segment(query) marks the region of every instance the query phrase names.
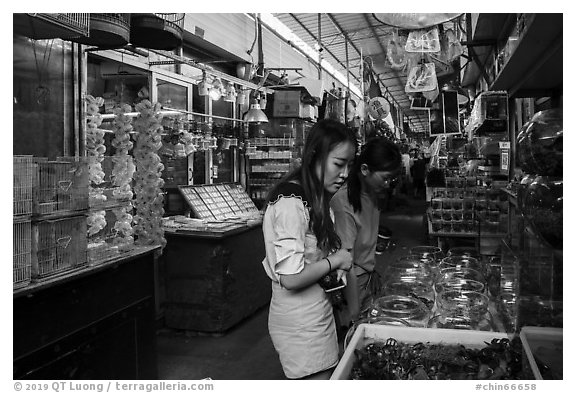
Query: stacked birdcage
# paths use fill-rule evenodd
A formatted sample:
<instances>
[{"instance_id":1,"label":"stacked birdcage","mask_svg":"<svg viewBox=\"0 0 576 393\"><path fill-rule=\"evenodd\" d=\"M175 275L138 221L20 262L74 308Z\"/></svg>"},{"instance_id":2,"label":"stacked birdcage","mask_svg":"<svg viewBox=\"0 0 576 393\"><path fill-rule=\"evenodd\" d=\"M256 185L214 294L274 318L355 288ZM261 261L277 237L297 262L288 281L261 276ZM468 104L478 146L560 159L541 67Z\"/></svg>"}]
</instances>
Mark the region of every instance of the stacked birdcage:
<instances>
[{"instance_id":1,"label":"stacked birdcage","mask_svg":"<svg viewBox=\"0 0 576 393\"><path fill-rule=\"evenodd\" d=\"M32 257L31 230L31 220L33 200L34 165L32 156L13 156L13 285L14 289L28 285L31 280L31 261Z\"/></svg>"},{"instance_id":2,"label":"stacked birdcage","mask_svg":"<svg viewBox=\"0 0 576 393\"><path fill-rule=\"evenodd\" d=\"M86 159L77 157L60 157L56 160L51 160L44 158L35 158L35 172L32 226L32 260L31 279L38 280L55 276L75 269L85 267L87 263L86 216L88 209L88 172Z\"/></svg>"}]
</instances>

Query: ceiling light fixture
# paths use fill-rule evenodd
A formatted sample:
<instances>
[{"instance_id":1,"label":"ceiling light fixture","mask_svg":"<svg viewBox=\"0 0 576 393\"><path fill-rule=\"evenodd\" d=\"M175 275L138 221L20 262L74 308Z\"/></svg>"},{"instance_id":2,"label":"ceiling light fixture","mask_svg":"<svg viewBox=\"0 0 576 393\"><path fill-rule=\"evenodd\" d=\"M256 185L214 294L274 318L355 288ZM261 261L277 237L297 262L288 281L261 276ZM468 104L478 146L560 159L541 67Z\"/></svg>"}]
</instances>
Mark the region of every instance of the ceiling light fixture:
<instances>
[{"instance_id":1,"label":"ceiling light fixture","mask_svg":"<svg viewBox=\"0 0 576 393\"><path fill-rule=\"evenodd\" d=\"M259 98L260 92L256 92L250 99L250 108L244 117L244 121L248 123L268 123L268 118L262 110L259 102Z\"/></svg>"}]
</instances>

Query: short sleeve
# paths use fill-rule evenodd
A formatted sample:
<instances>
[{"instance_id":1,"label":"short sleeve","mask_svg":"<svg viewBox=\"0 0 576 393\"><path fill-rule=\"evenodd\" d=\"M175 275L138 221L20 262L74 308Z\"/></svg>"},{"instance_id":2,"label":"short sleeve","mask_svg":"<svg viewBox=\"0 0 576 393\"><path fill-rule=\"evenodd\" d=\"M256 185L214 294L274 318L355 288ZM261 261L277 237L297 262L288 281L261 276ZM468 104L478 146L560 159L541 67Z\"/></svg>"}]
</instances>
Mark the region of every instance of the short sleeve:
<instances>
[{"instance_id":1,"label":"short sleeve","mask_svg":"<svg viewBox=\"0 0 576 393\"><path fill-rule=\"evenodd\" d=\"M308 222L304 205L301 199L297 197L280 197L274 205L273 227L275 232L274 249L276 261L274 269L276 274L296 274L300 272L304 269L305 260L304 256L305 246L305 239L308 226Z\"/></svg>"},{"instance_id":2,"label":"short sleeve","mask_svg":"<svg viewBox=\"0 0 576 393\"><path fill-rule=\"evenodd\" d=\"M346 249L353 249L357 234L357 228L353 208L348 201L346 190L342 189L335 194L330 203L334 214L334 223L336 232L340 238L342 243L342 247Z\"/></svg>"}]
</instances>

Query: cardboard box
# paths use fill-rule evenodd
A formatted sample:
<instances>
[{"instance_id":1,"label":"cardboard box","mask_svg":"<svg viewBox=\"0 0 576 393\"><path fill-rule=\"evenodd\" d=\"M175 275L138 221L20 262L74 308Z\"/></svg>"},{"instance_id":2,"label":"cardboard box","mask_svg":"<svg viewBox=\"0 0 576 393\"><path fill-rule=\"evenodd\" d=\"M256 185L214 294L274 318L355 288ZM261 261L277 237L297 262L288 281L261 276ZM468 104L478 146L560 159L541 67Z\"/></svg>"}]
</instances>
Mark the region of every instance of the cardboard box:
<instances>
[{"instance_id":1,"label":"cardboard box","mask_svg":"<svg viewBox=\"0 0 576 393\"><path fill-rule=\"evenodd\" d=\"M301 90L291 90L289 91L275 91L274 96L273 117L302 117L303 113L303 105L301 101Z\"/></svg>"},{"instance_id":2,"label":"cardboard box","mask_svg":"<svg viewBox=\"0 0 576 393\"><path fill-rule=\"evenodd\" d=\"M416 344L420 342L425 343L430 343L461 344L470 348L484 348L493 338L500 339L505 338L512 339L512 336L505 333L495 332L475 331L452 329L440 329L394 326L370 324L360 324L356 330L335 370L330 379L333 380L348 379L355 359L354 350L359 349L370 342L376 341L385 341L389 338L393 338L400 342Z\"/></svg>"}]
</instances>

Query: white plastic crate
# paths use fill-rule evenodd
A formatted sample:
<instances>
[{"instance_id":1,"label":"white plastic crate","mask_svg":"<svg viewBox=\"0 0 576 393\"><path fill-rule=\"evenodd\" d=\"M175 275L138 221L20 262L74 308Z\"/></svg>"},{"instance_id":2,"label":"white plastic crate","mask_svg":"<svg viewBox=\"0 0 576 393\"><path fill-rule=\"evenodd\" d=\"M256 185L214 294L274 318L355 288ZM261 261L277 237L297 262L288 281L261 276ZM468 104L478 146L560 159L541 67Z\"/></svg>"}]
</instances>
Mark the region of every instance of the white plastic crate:
<instances>
[{"instance_id":1,"label":"white plastic crate","mask_svg":"<svg viewBox=\"0 0 576 393\"><path fill-rule=\"evenodd\" d=\"M355 360L354 350L359 349L370 342L379 341L385 341L389 338L393 338L399 342L414 344L421 342L437 344L441 343L449 345L461 344L469 348L482 348L486 346L486 342L491 342L493 338L500 339L505 338L512 339L512 337L505 333L448 329L437 329L409 327L369 324L360 324L356 330L335 370L330 379L335 380L348 379Z\"/></svg>"},{"instance_id":2,"label":"white plastic crate","mask_svg":"<svg viewBox=\"0 0 576 393\"><path fill-rule=\"evenodd\" d=\"M540 380L545 379L562 379L563 373L563 328L534 327L525 326L521 328L520 337L523 347L524 365L526 372L528 367L536 379ZM550 370L545 371L540 367L544 365Z\"/></svg>"}]
</instances>

